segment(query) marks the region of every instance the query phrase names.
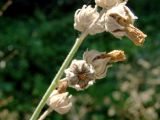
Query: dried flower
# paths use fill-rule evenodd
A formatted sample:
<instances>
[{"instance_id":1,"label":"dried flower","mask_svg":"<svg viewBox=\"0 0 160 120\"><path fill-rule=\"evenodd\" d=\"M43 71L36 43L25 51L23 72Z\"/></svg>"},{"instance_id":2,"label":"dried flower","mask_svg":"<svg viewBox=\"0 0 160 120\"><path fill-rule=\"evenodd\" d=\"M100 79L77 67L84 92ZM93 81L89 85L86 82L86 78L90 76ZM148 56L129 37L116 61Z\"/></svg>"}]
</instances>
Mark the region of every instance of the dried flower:
<instances>
[{"instance_id":1,"label":"dried flower","mask_svg":"<svg viewBox=\"0 0 160 120\"><path fill-rule=\"evenodd\" d=\"M101 79L105 77L107 72L107 70L111 65L109 64L113 62L124 61L126 59L123 51L119 50L115 50L109 53L104 52L100 52L93 50L89 51L86 51L83 56L83 59L87 61L86 62L90 64L94 67L95 71L95 78L97 79Z\"/></svg>"},{"instance_id":2,"label":"dried flower","mask_svg":"<svg viewBox=\"0 0 160 120\"><path fill-rule=\"evenodd\" d=\"M128 0L95 0L95 3L99 6L103 8L110 9L112 7L117 5L121 3L125 3L126 4Z\"/></svg>"},{"instance_id":3,"label":"dried flower","mask_svg":"<svg viewBox=\"0 0 160 120\"><path fill-rule=\"evenodd\" d=\"M94 73L95 73L94 69L92 65L86 63L86 61L82 60L73 60L69 68L65 70L66 77L68 81L69 86L74 88L78 90L82 90L85 89L94 83L95 78L94 77Z\"/></svg>"},{"instance_id":4,"label":"dried flower","mask_svg":"<svg viewBox=\"0 0 160 120\"><path fill-rule=\"evenodd\" d=\"M122 36L126 35L126 34L124 30L125 26L120 24L119 25L119 21L121 21L128 18L128 21L127 22L132 23L133 23L136 18L137 20L137 17L130 11L128 7L127 7L123 4L118 4L120 5L116 6L109 10L108 11L105 16L105 23L106 21L105 27L107 31L111 32L114 36L118 37L122 37ZM113 17L114 15L118 15L122 18L117 19L114 17ZM124 24L126 24L126 20L125 22L124 20Z\"/></svg>"},{"instance_id":5,"label":"dried flower","mask_svg":"<svg viewBox=\"0 0 160 120\"><path fill-rule=\"evenodd\" d=\"M70 96L68 92L62 93L60 93L56 90L54 90L50 96L47 101L48 106L52 108L54 110L60 114L64 114L68 112L69 112L70 108L71 110L72 105L71 100L72 96L71 95Z\"/></svg>"},{"instance_id":6,"label":"dried flower","mask_svg":"<svg viewBox=\"0 0 160 120\"><path fill-rule=\"evenodd\" d=\"M116 6L109 10L108 11L104 17L106 23L105 25L106 31L108 31L114 35L116 37L120 38L124 36L126 36L132 40L136 45L141 45L143 44L146 37L146 35L141 31L137 28L133 26L134 22L137 18L130 10L128 7L121 3L117 6Z\"/></svg>"},{"instance_id":7,"label":"dried flower","mask_svg":"<svg viewBox=\"0 0 160 120\"><path fill-rule=\"evenodd\" d=\"M79 31L81 32L85 32L83 31L88 30L88 33L92 35L97 34L95 33L100 33L105 31L104 26L100 25L102 24L100 20L99 20L90 28L89 29L90 25L94 22L93 21L99 17L99 13L97 11L97 7L93 8L89 5L90 6L83 5L82 9L78 9L75 13L74 20L74 28Z\"/></svg>"}]
</instances>

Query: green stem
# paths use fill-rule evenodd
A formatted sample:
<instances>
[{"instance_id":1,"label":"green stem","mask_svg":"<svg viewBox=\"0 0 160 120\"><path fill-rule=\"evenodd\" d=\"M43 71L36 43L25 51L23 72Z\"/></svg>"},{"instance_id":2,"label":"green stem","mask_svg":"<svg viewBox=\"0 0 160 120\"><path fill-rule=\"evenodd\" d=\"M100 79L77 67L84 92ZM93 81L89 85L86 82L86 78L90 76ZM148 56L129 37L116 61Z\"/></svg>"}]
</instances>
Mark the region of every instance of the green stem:
<instances>
[{"instance_id":1,"label":"green stem","mask_svg":"<svg viewBox=\"0 0 160 120\"><path fill-rule=\"evenodd\" d=\"M85 32L81 34L79 38L77 38L75 43L70 52L63 63L60 69L56 75L54 79L44 95L39 104L35 110L33 114L30 119L31 120L37 120L38 117L41 111L46 103L47 100L50 95L55 88L58 83L58 82L61 78L61 75L62 77L64 71L67 67L71 61L73 57L82 43L84 39L88 34L89 33Z\"/></svg>"}]
</instances>

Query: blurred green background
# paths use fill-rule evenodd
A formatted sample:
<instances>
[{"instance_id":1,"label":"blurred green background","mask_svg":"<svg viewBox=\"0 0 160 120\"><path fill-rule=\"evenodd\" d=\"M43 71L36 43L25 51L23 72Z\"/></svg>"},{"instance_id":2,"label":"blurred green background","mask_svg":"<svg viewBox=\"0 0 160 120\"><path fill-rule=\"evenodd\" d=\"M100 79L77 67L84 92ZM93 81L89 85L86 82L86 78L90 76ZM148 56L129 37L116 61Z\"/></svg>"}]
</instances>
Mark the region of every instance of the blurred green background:
<instances>
[{"instance_id":1,"label":"blurred green background","mask_svg":"<svg viewBox=\"0 0 160 120\"><path fill-rule=\"evenodd\" d=\"M81 8L83 4L94 4L94 0L13 0L13 2L0 17L0 120L28 120L52 80L79 34L73 27L73 21L75 9ZM87 49L96 49L100 51L110 51L114 49L121 49L125 51L127 55L127 61L123 63L116 63L108 72L108 76L104 79L99 81L93 86L84 91L77 92L73 89L69 89L70 93L74 96L74 104L71 111L66 115L62 116L54 112L46 118L49 120L53 119L56 120L160 120L160 40L160 21L159 23L160 13L159 7L160 1L158 0L129 0L128 5L139 18L136 22L136 26L146 33L148 36L143 47L136 47L127 37L120 40L107 33L98 34L94 36L88 36L84 43L82 45L75 57L77 59L81 59L83 52ZM0 0L0 8L2 8L6 2L6 0Z\"/></svg>"}]
</instances>

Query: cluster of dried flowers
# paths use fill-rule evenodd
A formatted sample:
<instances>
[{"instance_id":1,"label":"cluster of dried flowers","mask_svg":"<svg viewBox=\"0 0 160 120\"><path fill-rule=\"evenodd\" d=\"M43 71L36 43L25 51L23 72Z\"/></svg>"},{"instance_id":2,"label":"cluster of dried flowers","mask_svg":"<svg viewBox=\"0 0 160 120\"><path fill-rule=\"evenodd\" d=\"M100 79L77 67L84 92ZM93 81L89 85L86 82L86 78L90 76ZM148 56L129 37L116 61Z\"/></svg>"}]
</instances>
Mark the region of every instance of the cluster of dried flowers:
<instances>
[{"instance_id":1,"label":"cluster of dried flowers","mask_svg":"<svg viewBox=\"0 0 160 120\"><path fill-rule=\"evenodd\" d=\"M75 29L83 33L87 31L89 33L88 34L92 35L106 31L107 32L109 32L115 36L115 37L120 38L124 36L126 36L132 40L135 44L136 45L141 46L144 42L146 35L137 28L134 26L134 22L137 18L126 5L127 1L128 0L95 0L96 5L93 7L90 5L85 5L80 9L78 9L75 13L74 22L75 20L74 27ZM64 79L60 80L56 90L55 89L48 99L47 103L49 107L56 111L60 114L64 114L68 112L70 109L72 105L71 98L72 96L66 91L68 87L72 87L76 89L77 90L83 90L94 84L96 80L106 77L107 71L109 67L110 67L112 63L120 61L124 61L126 58L123 50L114 50L108 53L104 52L99 52L95 50L90 50L92 51L86 51L83 55L83 60L73 60L71 64L68 69L65 70L65 75Z\"/></svg>"},{"instance_id":2,"label":"cluster of dried flowers","mask_svg":"<svg viewBox=\"0 0 160 120\"><path fill-rule=\"evenodd\" d=\"M88 33L92 35L106 31L107 32L109 32L115 36L115 37L120 38L124 36L126 36L130 39L137 45L141 46L144 42L146 36L144 33L134 26L134 22L137 18L126 5L127 1L128 0L95 0L95 4L96 3L95 7L91 7L91 5L87 6L85 5L80 9L77 10L75 14L75 19L74 28L79 31L82 32L83 32L86 30L88 30ZM98 8L97 6L101 7L103 9L99 12L98 13ZM95 24L91 26L95 19L97 19L97 20ZM86 28L89 28L89 31L88 29Z\"/></svg>"},{"instance_id":3,"label":"cluster of dried flowers","mask_svg":"<svg viewBox=\"0 0 160 120\"><path fill-rule=\"evenodd\" d=\"M120 61L124 61L126 58L124 52L120 50L114 50L108 53L104 52L100 52L93 50L89 51L86 51L83 56L83 60L73 60L71 64L68 69L65 70L65 78L59 81L59 84L56 90L55 89L48 99L47 103L52 109L56 111L60 114L64 114L68 112L70 109L72 105L71 98L72 96L67 92L66 91L68 87L70 87L74 88L79 91L79 90L83 90L94 84L96 80L104 78L106 76L107 70L111 65L111 63L117 62Z\"/></svg>"}]
</instances>

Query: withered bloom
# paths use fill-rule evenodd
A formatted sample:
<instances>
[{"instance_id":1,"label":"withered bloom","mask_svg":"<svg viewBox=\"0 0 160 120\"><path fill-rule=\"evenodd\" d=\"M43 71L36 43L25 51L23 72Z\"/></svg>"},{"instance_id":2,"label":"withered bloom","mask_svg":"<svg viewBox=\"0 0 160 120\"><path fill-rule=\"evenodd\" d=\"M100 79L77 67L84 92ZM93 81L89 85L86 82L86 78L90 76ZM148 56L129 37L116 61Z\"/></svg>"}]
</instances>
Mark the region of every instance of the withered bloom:
<instances>
[{"instance_id":1,"label":"withered bloom","mask_svg":"<svg viewBox=\"0 0 160 120\"><path fill-rule=\"evenodd\" d=\"M87 6L88 5L82 5L84 6L80 9L79 9L75 12L74 19L74 28L79 31L81 32L85 32L83 31L88 30L88 33L92 35L97 34L95 33L100 33L105 31L104 27L99 19L91 28L89 28L90 26L93 22L93 21L99 17L99 12L97 12L97 7L91 7L91 5Z\"/></svg>"},{"instance_id":2,"label":"withered bloom","mask_svg":"<svg viewBox=\"0 0 160 120\"><path fill-rule=\"evenodd\" d=\"M64 114L68 112L69 112L70 108L71 110L72 105L71 98L72 98L71 94L70 96L68 92L62 93L60 93L56 90L54 90L50 96L47 101L47 105L54 110L60 114Z\"/></svg>"},{"instance_id":3,"label":"withered bloom","mask_svg":"<svg viewBox=\"0 0 160 120\"><path fill-rule=\"evenodd\" d=\"M97 79L101 79L105 77L107 72L108 64L111 58L112 57L107 57L100 59L98 58L97 60L97 57L105 54L105 52L99 52L95 50L90 50L92 51L87 51L83 54L83 58L85 61L93 66L95 70L95 78Z\"/></svg>"},{"instance_id":4,"label":"withered bloom","mask_svg":"<svg viewBox=\"0 0 160 120\"><path fill-rule=\"evenodd\" d=\"M83 59L86 60L87 63L90 64L94 67L95 73L95 78L97 79L101 79L105 77L107 73L108 68L111 66L111 63L120 61L124 61L126 59L125 56L124 52L120 50L115 50L108 53L104 52L99 52L95 50L90 50L92 51L86 51L83 56Z\"/></svg>"},{"instance_id":5,"label":"withered bloom","mask_svg":"<svg viewBox=\"0 0 160 120\"><path fill-rule=\"evenodd\" d=\"M69 86L75 88L77 90L81 90L85 89L94 83L95 78L94 77L94 73L95 73L94 69L92 65L86 63L86 61L82 60L73 60L69 68L65 70L66 78L68 81Z\"/></svg>"},{"instance_id":6,"label":"withered bloom","mask_svg":"<svg viewBox=\"0 0 160 120\"><path fill-rule=\"evenodd\" d=\"M135 20L138 18L132 13L128 7L121 3L117 6L116 6L109 10L108 11L105 16L105 20L106 24L105 23L106 30L110 32L116 37L121 38L121 37L126 36L130 39L137 45L139 46L143 45L144 42L146 37L148 37L145 34L133 25Z\"/></svg>"}]
</instances>

